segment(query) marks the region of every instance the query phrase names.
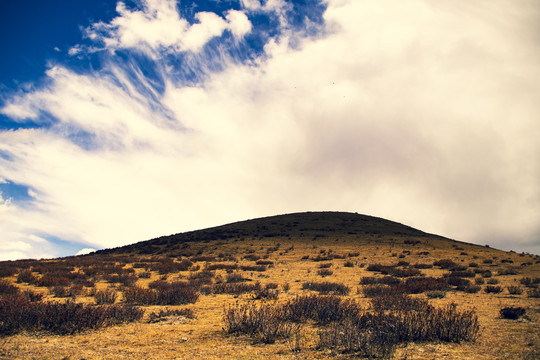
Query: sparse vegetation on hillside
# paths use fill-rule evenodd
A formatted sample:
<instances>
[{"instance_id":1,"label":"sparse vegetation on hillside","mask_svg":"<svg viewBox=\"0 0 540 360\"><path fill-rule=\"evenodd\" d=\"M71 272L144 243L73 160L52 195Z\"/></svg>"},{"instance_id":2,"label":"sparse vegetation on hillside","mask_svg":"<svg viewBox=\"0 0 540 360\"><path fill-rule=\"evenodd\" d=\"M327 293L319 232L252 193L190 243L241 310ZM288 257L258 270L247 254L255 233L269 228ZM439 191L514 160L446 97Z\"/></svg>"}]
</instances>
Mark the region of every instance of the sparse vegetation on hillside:
<instances>
[{"instance_id":1,"label":"sparse vegetation on hillside","mask_svg":"<svg viewBox=\"0 0 540 360\"><path fill-rule=\"evenodd\" d=\"M69 358L84 356L88 358L129 357L133 359L154 357L169 358L179 357L276 359L288 356L301 359L339 358L343 356L384 357L419 359L425 353L450 359L483 357L532 358L540 339L535 330L539 321L540 257L528 254L505 253L494 249L449 240L381 219L346 213L305 213L259 219L209 229L164 237L116 249L110 249L83 256L49 260L29 260L0 262L0 357ZM53 342L51 335L72 335Z\"/></svg>"}]
</instances>

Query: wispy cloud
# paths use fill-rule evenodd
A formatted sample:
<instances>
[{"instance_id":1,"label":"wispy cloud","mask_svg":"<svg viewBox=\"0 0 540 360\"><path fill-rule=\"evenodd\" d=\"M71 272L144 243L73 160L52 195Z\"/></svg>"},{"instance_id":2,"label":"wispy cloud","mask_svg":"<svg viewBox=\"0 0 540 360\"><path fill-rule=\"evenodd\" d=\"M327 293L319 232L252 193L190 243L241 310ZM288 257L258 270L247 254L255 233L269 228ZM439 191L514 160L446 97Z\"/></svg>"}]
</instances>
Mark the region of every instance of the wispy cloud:
<instances>
[{"instance_id":1,"label":"wispy cloud","mask_svg":"<svg viewBox=\"0 0 540 360\"><path fill-rule=\"evenodd\" d=\"M540 166L537 162L540 102L539 42L530 34L540 19L538 7L531 2L492 1L476 3L452 1L330 1L320 24L305 18L300 26L292 26L294 7L282 1L242 1L243 8L221 14L198 12L191 23L179 13L173 0L146 0L137 10L118 3L118 16L110 22L94 24L86 34L94 40L95 48L77 47L76 56L92 51L102 52L102 68L84 73L58 63L47 72L47 86L10 97L1 112L17 121L33 120L43 126L0 133L0 177L32 188L35 195L30 203L0 202L1 245L11 257L39 256L40 245L30 237L48 234L95 248L112 247L166 234L264 215L307 210L345 210L373 214L408 223L421 229L469 241L540 252L540 243L530 240L540 230ZM261 31L269 34L258 56L245 59L247 42ZM251 19L263 13L278 16L280 31L261 30ZM315 35L306 30L310 25L323 29Z\"/></svg>"}]
</instances>

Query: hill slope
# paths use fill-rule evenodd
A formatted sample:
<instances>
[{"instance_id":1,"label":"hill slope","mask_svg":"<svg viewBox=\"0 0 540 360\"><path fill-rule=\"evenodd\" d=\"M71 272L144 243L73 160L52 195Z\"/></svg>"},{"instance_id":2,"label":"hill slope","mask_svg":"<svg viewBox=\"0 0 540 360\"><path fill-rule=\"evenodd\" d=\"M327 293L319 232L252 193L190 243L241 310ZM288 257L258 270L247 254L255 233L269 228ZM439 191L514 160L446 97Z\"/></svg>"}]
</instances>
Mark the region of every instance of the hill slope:
<instances>
[{"instance_id":1,"label":"hill slope","mask_svg":"<svg viewBox=\"0 0 540 360\"><path fill-rule=\"evenodd\" d=\"M352 241L358 244L375 241L387 241L401 243L405 240L414 241L421 239L429 240L430 244L439 247L445 242L459 243L440 236L429 234L402 224L381 218L354 213L340 212L303 212L266 217L243 221L205 229L165 236L114 249L110 249L100 252L110 254L154 254L176 256L184 255L181 250L186 242L206 242L218 240L233 240L266 239L302 241L329 238Z\"/></svg>"},{"instance_id":2,"label":"hill slope","mask_svg":"<svg viewBox=\"0 0 540 360\"><path fill-rule=\"evenodd\" d=\"M540 257L459 242L376 217L343 212L308 212L267 217L172 235L82 256L45 260L25 260L0 263L0 358L21 359L33 358L46 359L194 359L337 359L352 358L346 352L359 356L382 356L420 360L437 358L454 359L538 359L540 352L540 302ZM501 316L502 309L509 309L521 320Z\"/></svg>"}]
</instances>

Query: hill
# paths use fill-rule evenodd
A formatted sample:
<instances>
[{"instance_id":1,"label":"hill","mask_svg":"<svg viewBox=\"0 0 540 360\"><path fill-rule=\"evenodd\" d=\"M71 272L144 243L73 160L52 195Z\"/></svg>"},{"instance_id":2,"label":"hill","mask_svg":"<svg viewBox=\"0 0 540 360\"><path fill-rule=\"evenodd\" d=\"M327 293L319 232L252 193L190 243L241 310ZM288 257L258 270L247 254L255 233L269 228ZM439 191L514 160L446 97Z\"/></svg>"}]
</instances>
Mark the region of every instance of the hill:
<instances>
[{"instance_id":1,"label":"hill","mask_svg":"<svg viewBox=\"0 0 540 360\"><path fill-rule=\"evenodd\" d=\"M81 359L194 359L338 359L354 357L425 359L535 359L540 355L540 257L498 250L448 239L384 219L351 213L331 212L308 212L267 217L166 236L88 255L47 260L0 261L0 358Z\"/></svg>"},{"instance_id":2,"label":"hill","mask_svg":"<svg viewBox=\"0 0 540 360\"><path fill-rule=\"evenodd\" d=\"M305 212L273 216L237 222L220 226L166 236L122 247L97 252L103 254L148 254L173 256L181 256L185 254L185 244L190 242L197 243L207 243L211 241L233 241L261 239L291 241L315 241L329 238L352 241L358 245L367 244L371 242L401 243L405 240L416 241L420 239L429 240L431 246L446 248L445 241L453 245L462 243L435 235L429 234L402 224L381 218L354 213L338 212Z\"/></svg>"}]
</instances>

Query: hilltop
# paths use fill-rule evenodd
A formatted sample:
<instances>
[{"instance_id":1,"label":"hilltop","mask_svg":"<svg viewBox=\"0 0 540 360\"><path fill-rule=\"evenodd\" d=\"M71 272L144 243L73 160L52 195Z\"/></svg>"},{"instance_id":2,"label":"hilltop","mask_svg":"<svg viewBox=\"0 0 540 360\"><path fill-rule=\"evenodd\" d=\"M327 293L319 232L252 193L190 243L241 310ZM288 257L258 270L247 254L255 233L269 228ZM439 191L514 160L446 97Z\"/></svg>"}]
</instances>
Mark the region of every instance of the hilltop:
<instances>
[{"instance_id":1,"label":"hilltop","mask_svg":"<svg viewBox=\"0 0 540 360\"><path fill-rule=\"evenodd\" d=\"M354 213L340 212L304 212L265 217L237 222L220 226L170 235L122 247L100 251L101 254L149 254L173 256L181 256L185 254L185 243L207 243L211 241L233 241L261 239L290 241L294 242L313 241L321 240L330 238L351 241L359 246L375 242L401 244L404 240L411 241L429 240L430 246L445 248L450 244L454 245L461 243L441 236L426 233L403 224L381 218Z\"/></svg>"}]
</instances>

